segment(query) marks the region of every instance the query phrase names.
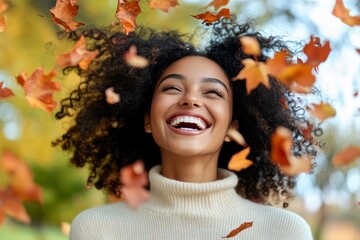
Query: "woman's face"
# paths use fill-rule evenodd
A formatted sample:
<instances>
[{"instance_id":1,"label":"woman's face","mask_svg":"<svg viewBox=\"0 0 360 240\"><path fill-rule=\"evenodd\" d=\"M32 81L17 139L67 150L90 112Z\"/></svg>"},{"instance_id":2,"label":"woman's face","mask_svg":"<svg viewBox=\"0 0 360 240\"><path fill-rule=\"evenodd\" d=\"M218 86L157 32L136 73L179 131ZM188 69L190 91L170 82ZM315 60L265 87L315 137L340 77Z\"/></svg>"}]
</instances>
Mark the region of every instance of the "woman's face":
<instances>
[{"instance_id":1,"label":"woman's face","mask_svg":"<svg viewBox=\"0 0 360 240\"><path fill-rule=\"evenodd\" d=\"M181 59L170 65L161 76L155 88L150 111L150 117L146 120L149 124L148 131L151 131L155 142L159 145L163 158L168 154L174 154L178 156L200 156L210 155L217 158L232 119L232 90L227 77L221 67L213 61L204 57L198 56L189 56Z\"/></svg>"}]
</instances>

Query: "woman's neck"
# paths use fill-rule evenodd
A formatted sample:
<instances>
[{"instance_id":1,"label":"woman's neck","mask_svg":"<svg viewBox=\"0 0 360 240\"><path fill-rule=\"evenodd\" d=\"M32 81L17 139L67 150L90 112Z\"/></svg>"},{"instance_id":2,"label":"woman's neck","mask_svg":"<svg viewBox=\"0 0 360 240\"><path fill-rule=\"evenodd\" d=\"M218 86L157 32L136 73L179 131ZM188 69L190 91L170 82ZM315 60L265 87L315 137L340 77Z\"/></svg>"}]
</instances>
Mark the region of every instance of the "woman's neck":
<instances>
[{"instance_id":1,"label":"woman's neck","mask_svg":"<svg viewBox=\"0 0 360 240\"><path fill-rule=\"evenodd\" d=\"M217 163L218 155L195 156L180 156L171 154L162 153L162 163L161 174L165 177L176 180L184 182L192 182L196 183L209 182L217 180Z\"/></svg>"}]
</instances>

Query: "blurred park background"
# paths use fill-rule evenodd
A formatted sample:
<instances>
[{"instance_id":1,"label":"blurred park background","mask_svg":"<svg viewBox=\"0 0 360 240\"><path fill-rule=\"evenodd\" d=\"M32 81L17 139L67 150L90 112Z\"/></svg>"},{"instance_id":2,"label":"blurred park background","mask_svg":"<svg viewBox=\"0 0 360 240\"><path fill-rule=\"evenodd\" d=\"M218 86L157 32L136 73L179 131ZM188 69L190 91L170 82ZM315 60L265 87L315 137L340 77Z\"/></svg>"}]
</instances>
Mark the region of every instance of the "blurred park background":
<instances>
[{"instance_id":1,"label":"blurred park background","mask_svg":"<svg viewBox=\"0 0 360 240\"><path fill-rule=\"evenodd\" d=\"M360 146L360 97L354 93L360 90L360 54L355 50L360 48L360 27L349 27L331 14L335 0L230 0L229 4L225 6L238 16L239 21L250 19L265 33L279 35L290 41L308 42L310 35L318 36L323 40L330 40L332 49L328 60L319 66L318 87L322 89L323 98L337 109L337 116L320 124L322 129L323 153L318 156L316 168L314 174L304 174L299 177L296 199L291 203L289 209L302 215L310 224L316 240L360 240L360 160L356 161L344 167L332 167L330 161L335 153L350 144ZM30 107L25 98L23 89L18 85L14 76L24 70L29 76L37 67L43 67L48 74L55 66L55 56L69 50L69 45L57 39L57 33L62 29L51 20L49 9L55 6L56 0L5 0L9 7L4 14L6 22L6 30L0 34L0 82L4 82L4 86L13 90L15 96L0 101L0 155L9 150L30 167L36 183L42 186L44 203L25 202L25 206L31 218L31 224L24 224L8 217L0 227L0 240L48 240L67 239L66 232L61 227L71 222L75 215L85 209L103 204L108 200L103 193L93 188L86 189L86 170L72 168L68 162L69 155L56 148L51 147L51 141L58 137L69 123L56 121L53 113L49 113L37 108ZM165 13L158 9L150 9L146 0L142 0L140 4L142 12L137 18L138 25L145 25L160 29L176 29L182 32L193 33L204 27L200 21L190 16L214 9L204 9L212 1L179 0L179 5ZM78 0L79 10L75 20L84 23L88 26L105 26L117 21L115 15L118 0ZM77 82L70 82L59 73L55 79L61 86L61 91L54 94L57 102L70 91ZM346 7L351 9L351 15L360 15L360 2L356 0L344 0ZM4 187L5 177L0 170L0 187Z\"/></svg>"}]
</instances>

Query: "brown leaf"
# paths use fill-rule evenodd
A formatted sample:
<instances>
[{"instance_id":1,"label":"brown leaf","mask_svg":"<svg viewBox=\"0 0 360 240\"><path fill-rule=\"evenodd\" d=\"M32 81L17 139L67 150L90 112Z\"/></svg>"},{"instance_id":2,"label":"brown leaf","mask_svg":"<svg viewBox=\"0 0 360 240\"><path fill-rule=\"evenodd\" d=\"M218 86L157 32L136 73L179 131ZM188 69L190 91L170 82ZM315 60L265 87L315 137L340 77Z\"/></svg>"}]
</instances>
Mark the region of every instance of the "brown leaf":
<instances>
[{"instance_id":1,"label":"brown leaf","mask_svg":"<svg viewBox=\"0 0 360 240\"><path fill-rule=\"evenodd\" d=\"M310 38L310 42L305 46L303 52L307 55L308 59L307 59L306 63L311 65L315 67L319 66L318 65L326 60L331 50L329 41L326 41L322 46L319 38L311 36Z\"/></svg>"},{"instance_id":2,"label":"brown leaf","mask_svg":"<svg viewBox=\"0 0 360 240\"><path fill-rule=\"evenodd\" d=\"M178 0L150 0L150 8L156 8L160 9L165 12L168 12L169 8L172 7L176 7L174 6L178 5Z\"/></svg>"},{"instance_id":3,"label":"brown leaf","mask_svg":"<svg viewBox=\"0 0 360 240\"><path fill-rule=\"evenodd\" d=\"M124 58L125 60L128 65L138 68L144 68L148 66L149 65L149 61L145 58L141 56L137 55L137 49L135 45L132 45L126 53L125 51Z\"/></svg>"},{"instance_id":4,"label":"brown leaf","mask_svg":"<svg viewBox=\"0 0 360 240\"><path fill-rule=\"evenodd\" d=\"M242 46L242 49L245 54L256 56L259 56L261 53L260 47L258 41L255 37L245 36L241 37L240 38L240 42Z\"/></svg>"},{"instance_id":5,"label":"brown leaf","mask_svg":"<svg viewBox=\"0 0 360 240\"><path fill-rule=\"evenodd\" d=\"M10 96L14 96L14 94L11 89L4 87L6 88L1 87L3 86L3 82L0 82L0 99L4 99L10 97Z\"/></svg>"},{"instance_id":6,"label":"brown leaf","mask_svg":"<svg viewBox=\"0 0 360 240\"><path fill-rule=\"evenodd\" d=\"M220 12L215 15L214 14L210 12L206 12L201 14L195 15L193 15L191 16L197 19L203 20L203 25L204 23L208 26L212 24L214 22L218 21L221 17L230 18L230 13L229 9L225 8L223 8Z\"/></svg>"},{"instance_id":7,"label":"brown leaf","mask_svg":"<svg viewBox=\"0 0 360 240\"><path fill-rule=\"evenodd\" d=\"M343 0L336 0L336 1L332 14L337 17L340 18L341 21L350 26L360 25L360 16L350 16L350 10L348 10L345 6L343 2Z\"/></svg>"},{"instance_id":8,"label":"brown leaf","mask_svg":"<svg viewBox=\"0 0 360 240\"><path fill-rule=\"evenodd\" d=\"M130 34L129 33L134 31L137 25L136 24L136 18L141 12L140 6L139 5L139 1L135 1L129 2L126 0L118 0L118 4L116 12L116 17L120 22L126 34Z\"/></svg>"},{"instance_id":9,"label":"brown leaf","mask_svg":"<svg viewBox=\"0 0 360 240\"><path fill-rule=\"evenodd\" d=\"M333 166L341 166L346 165L354 161L358 158L360 157L360 146L350 145L349 146L338 152L335 155L332 159L331 162Z\"/></svg>"},{"instance_id":10,"label":"brown leaf","mask_svg":"<svg viewBox=\"0 0 360 240\"><path fill-rule=\"evenodd\" d=\"M26 98L29 104L32 106L38 107L46 111L51 112L56 108L57 104L53 99L52 94L56 91L60 91L60 84L51 81L56 75L56 70L54 69L47 75L44 74L44 69L41 67L34 71L29 78L23 71L19 76L16 77L17 81L24 89Z\"/></svg>"},{"instance_id":11,"label":"brown leaf","mask_svg":"<svg viewBox=\"0 0 360 240\"><path fill-rule=\"evenodd\" d=\"M86 70L91 62L98 54L98 50L92 51L88 51L86 48L86 40L84 36L82 35L76 43L71 51L67 53L59 55L56 60L57 64L62 67L73 66L79 65L80 69Z\"/></svg>"},{"instance_id":12,"label":"brown leaf","mask_svg":"<svg viewBox=\"0 0 360 240\"><path fill-rule=\"evenodd\" d=\"M105 90L106 99L107 103L112 104L114 104L120 102L120 94L119 94L115 92L114 93L114 88L112 87L109 88Z\"/></svg>"},{"instance_id":13,"label":"brown leaf","mask_svg":"<svg viewBox=\"0 0 360 240\"><path fill-rule=\"evenodd\" d=\"M206 6L204 7L207 8L211 6L213 6L215 9L216 10L221 7L227 5L229 2L229 0L214 0L211 2Z\"/></svg>"},{"instance_id":14,"label":"brown leaf","mask_svg":"<svg viewBox=\"0 0 360 240\"><path fill-rule=\"evenodd\" d=\"M228 164L228 169L236 171L241 171L239 170L245 169L254 164L253 163L251 160L250 160L246 158L250 152L250 147L248 147L244 149L237 153L232 156Z\"/></svg>"},{"instance_id":15,"label":"brown leaf","mask_svg":"<svg viewBox=\"0 0 360 240\"><path fill-rule=\"evenodd\" d=\"M125 202L132 208L137 208L138 206L149 198L149 192L143 188L148 184L147 172L144 167L144 163L138 159L136 162L130 165L121 168L120 173L120 181L122 184L121 192Z\"/></svg>"},{"instance_id":16,"label":"brown leaf","mask_svg":"<svg viewBox=\"0 0 360 240\"><path fill-rule=\"evenodd\" d=\"M270 88L270 84L268 78L266 65L262 62L257 62L252 59L248 58L242 61L243 65L244 63L244 68L240 71L238 75L233 78L233 81L240 80L246 80L246 84L247 94L250 94L251 91L257 88L259 84L262 84L268 88Z\"/></svg>"},{"instance_id":17,"label":"brown leaf","mask_svg":"<svg viewBox=\"0 0 360 240\"><path fill-rule=\"evenodd\" d=\"M306 109L309 113L321 121L323 121L327 119L336 115L336 111L335 110L330 104L326 103L314 104L315 103L311 104L312 107L307 106Z\"/></svg>"},{"instance_id":18,"label":"brown leaf","mask_svg":"<svg viewBox=\"0 0 360 240\"><path fill-rule=\"evenodd\" d=\"M77 22L72 19L77 15L77 14L79 6L75 5L72 5L74 1L66 0L57 0L55 7L53 7L50 11L52 18L55 23L59 24L64 27L64 28L67 32L72 31L79 27L80 26L84 25L84 23Z\"/></svg>"},{"instance_id":19,"label":"brown leaf","mask_svg":"<svg viewBox=\"0 0 360 240\"><path fill-rule=\"evenodd\" d=\"M254 222L245 222L243 223L238 227L231 231L227 236L221 238L230 238L235 236L241 232L242 231L248 228L252 227L253 223Z\"/></svg>"},{"instance_id":20,"label":"brown leaf","mask_svg":"<svg viewBox=\"0 0 360 240\"><path fill-rule=\"evenodd\" d=\"M5 19L4 16L0 16L0 32L4 32L6 29Z\"/></svg>"},{"instance_id":21,"label":"brown leaf","mask_svg":"<svg viewBox=\"0 0 360 240\"><path fill-rule=\"evenodd\" d=\"M270 157L272 161L276 164L285 166L289 166L290 164L289 160L291 156L291 152L293 144L292 139L292 135L290 130L284 127L277 127L274 133L272 134L271 139L271 148Z\"/></svg>"},{"instance_id":22,"label":"brown leaf","mask_svg":"<svg viewBox=\"0 0 360 240\"><path fill-rule=\"evenodd\" d=\"M288 110L289 108L288 103L287 105L287 100L285 98L281 98L280 101L280 103L285 110Z\"/></svg>"},{"instance_id":23,"label":"brown leaf","mask_svg":"<svg viewBox=\"0 0 360 240\"><path fill-rule=\"evenodd\" d=\"M309 125L305 127L300 127L300 130L303 136L306 140L310 140L312 137L313 125Z\"/></svg>"}]
</instances>

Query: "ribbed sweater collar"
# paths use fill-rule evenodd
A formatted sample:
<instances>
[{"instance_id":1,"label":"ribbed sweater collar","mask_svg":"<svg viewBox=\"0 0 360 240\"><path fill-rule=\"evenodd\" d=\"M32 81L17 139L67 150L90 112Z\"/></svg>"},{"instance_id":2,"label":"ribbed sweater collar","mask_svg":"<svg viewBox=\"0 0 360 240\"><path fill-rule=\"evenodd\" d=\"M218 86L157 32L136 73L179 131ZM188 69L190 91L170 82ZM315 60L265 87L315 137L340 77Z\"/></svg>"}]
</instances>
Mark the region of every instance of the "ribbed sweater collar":
<instances>
[{"instance_id":1,"label":"ribbed sweater collar","mask_svg":"<svg viewBox=\"0 0 360 240\"><path fill-rule=\"evenodd\" d=\"M150 189L151 196L149 201L144 206L145 208L163 213L191 216L206 216L208 217L213 216L217 217L227 215L233 213L235 208L244 207L247 201L243 199L236 193L235 188L238 182L237 176L233 173L224 169L218 169L218 180L212 182L198 183L183 182L167 178L160 174L161 168L160 165L152 168L149 173Z\"/></svg>"}]
</instances>

